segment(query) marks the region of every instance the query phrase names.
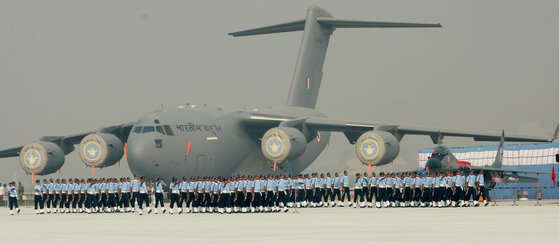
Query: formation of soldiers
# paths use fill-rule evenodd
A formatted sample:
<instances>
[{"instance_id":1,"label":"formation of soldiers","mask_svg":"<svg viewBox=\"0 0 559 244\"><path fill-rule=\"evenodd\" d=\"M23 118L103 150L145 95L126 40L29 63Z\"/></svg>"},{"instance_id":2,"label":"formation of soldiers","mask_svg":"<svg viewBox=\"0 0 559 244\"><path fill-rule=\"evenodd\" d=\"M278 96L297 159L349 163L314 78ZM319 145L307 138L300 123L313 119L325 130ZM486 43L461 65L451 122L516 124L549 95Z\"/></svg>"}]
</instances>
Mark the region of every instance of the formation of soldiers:
<instances>
[{"instance_id":1,"label":"formation of soldiers","mask_svg":"<svg viewBox=\"0 0 559 244\"><path fill-rule=\"evenodd\" d=\"M87 179L63 179L36 181L34 188L34 202L36 214L49 213L90 213L137 212L141 215L145 212L158 214L158 209L163 213L173 214L176 206L177 213L222 213L288 212L289 208L324 207L344 207L346 199L349 207L373 208L406 207L448 207L479 206L481 200L487 206L487 193L484 182L483 171L476 175L472 171L465 177L463 172L430 174L402 173L380 173L378 177L374 172L369 178L367 173L357 174L351 185L346 170L343 174L317 173L291 176L279 175L261 175L230 177L192 177L188 179L184 176L181 181L174 177L168 186L158 179L153 183L147 183L144 177L134 176L133 181L129 178ZM168 189L170 194L170 207L167 212L164 201L164 188ZM353 186L353 199L349 188Z\"/></svg>"}]
</instances>

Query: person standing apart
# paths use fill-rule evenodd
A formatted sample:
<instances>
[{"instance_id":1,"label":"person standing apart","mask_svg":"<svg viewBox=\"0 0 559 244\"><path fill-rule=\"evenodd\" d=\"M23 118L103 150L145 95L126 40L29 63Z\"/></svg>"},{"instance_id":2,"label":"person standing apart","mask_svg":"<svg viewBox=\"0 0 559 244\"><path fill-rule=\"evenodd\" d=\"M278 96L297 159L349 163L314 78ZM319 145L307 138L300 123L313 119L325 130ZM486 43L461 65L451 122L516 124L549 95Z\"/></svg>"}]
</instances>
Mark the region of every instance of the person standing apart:
<instances>
[{"instance_id":1,"label":"person standing apart","mask_svg":"<svg viewBox=\"0 0 559 244\"><path fill-rule=\"evenodd\" d=\"M18 193L16 187L15 182L10 182L8 188L8 200L10 211L10 215L13 215L14 213L14 207L17 214L21 213L18 205L18 201L17 196L18 198Z\"/></svg>"}]
</instances>

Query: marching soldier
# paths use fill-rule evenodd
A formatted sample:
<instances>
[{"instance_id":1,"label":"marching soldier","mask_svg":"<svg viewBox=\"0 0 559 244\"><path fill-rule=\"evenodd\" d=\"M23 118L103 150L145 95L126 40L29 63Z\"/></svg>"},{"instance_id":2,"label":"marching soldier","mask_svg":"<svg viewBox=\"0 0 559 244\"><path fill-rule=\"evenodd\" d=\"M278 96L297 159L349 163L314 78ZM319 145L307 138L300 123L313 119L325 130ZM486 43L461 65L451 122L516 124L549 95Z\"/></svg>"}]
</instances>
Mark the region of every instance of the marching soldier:
<instances>
[{"instance_id":1,"label":"marching soldier","mask_svg":"<svg viewBox=\"0 0 559 244\"><path fill-rule=\"evenodd\" d=\"M351 199L350 196L349 182L348 175L347 171L344 171L344 175L340 177L341 186L340 186L343 191L340 205L339 206L343 207L345 199L347 198L348 202L348 207L351 207L352 205Z\"/></svg>"},{"instance_id":2,"label":"marching soldier","mask_svg":"<svg viewBox=\"0 0 559 244\"><path fill-rule=\"evenodd\" d=\"M365 200L368 202L368 207L371 208L373 207L373 199L374 197L375 201L378 201L378 193L377 180L375 172L373 172L370 179L369 180L369 198Z\"/></svg>"},{"instance_id":3,"label":"marching soldier","mask_svg":"<svg viewBox=\"0 0 559 244\"><path fill-rule=\"evenodd\" d=\"M44 207L42 197L43 199L43 192L42 187L40 184L40 180L36 180L36 184L34 187L34 205L35 213L38 214L42 214L44 213L43 209Z\"/></svg>"},{"instance_id":4,"label":"marching soldier","mask_svg":"<svg viewBox=\"0 0 559 244\"><path fill-rule=\"evenodd\" d=\"M455 201L459 204L457 205L461 207L464 206L464 193L463 188L465 184L465 178L462 171L461 171L456 175L455 186Z\"/></svg>"},{"instance_id":5,"label":"marching soldier","mask_svg":"<svg viewBox=\"0 0 559 244\"><path fill-rule=\"evenodd\" d=\"M160 205L162 209L162 213L165 213L166 211L163 200L163 184L162 186L161 178L157 178L155 185L155 204L154 213L157 214L158 214L158 209L159 205Z\"/></svg>"},{"instance_id":6,"label":"marching soldier","mask_svg":"<svg viewBox=\"0 0 559 244\"><path fill-rule=\"evenodd\" d=\"M60 199L59 205L60 213L62 213L67 212L67 208L65 211L66 199L67 201L68 186L65 179L62 179L60 186L59 201Z\"/></svg>"},{"instance_id":7,"label":"marching soldier","mask_svg":"<svg viewBox=\"0 0 559 244\"><path fill-rule=\"evenodd\" d=\"M139 182L138 181L139 187L138 199L139 211L139 215L142 215L143 205L143 203L146 203L146 207L148 211L148 214L151 213L151 210L149 206L148 193L147 184L146 184L144 176L141 176Z\"/></svg>"},{"instance_id":8,"label":"marching soldier","mask_svg":"<svg viewBox=\"0 0 559 244\"><path fill-rule=\"evenodd\" d=\"M483 198L484 207L488 205L488 196L487 191L484 184L484 173L482 169L476 177L476 184L478 188L478 196L475 197L478 199Z\"/></svg>"},{"instance_id":9,"label":"marching soldier","mask_svg":"<svg viewBox=\"0 0 559 244\"><path fill-rule=\"evenodd\" d=\"M334 177L332 181L332 185L331 187L333 191L333 192L331 196L332 207L334 207L338 204L341 208L343 206L341 200L341 196L340 189L341 183L340 178L338 172L335 172ZM337 203L336 201L337 198Z\"/></svg>"},{"instance_id":10,"label":"marching soldier","mask_svg":"<svg viewBox=\"0 0 559 244\"><path fill-rule=\"evenodd\" d=\"M189 202L188 198L189 194L189 182L187 182L187 178L184 176L182 177L182 181L183 182L179 183L179 188L180 200L178 204L178 212L180 215L183 211L182 206L183 206L183 202L186 206L184 207L187 209L187 213L189 209Z\"/></svg>"},{"instance_id":11,"label":"marching soldier","mask_svg":"<svg viewBox=\"0 0 559 244\"><path fill-rule=\"evenodd\" d=\"M14 207L17 214L21 213L18 205L18 199L17 201L18 195L16 187L15 182L10 182L8 188L8 199L10 211L10 215L13 215L14 213Z\"/></svg>"},{"instance_id":12,"label":"marching soldier","mask_svg":"<svg viewBox=\"0 0 559 244\"><path fill-rule=\"evenodd\" d=\"M169 186L171 193L171 197L169 213L172 214L173 214L173 209L176 203L179 212L180 212L179 197L179 185L176 178L173 178L171 183Z\"/></svg>"},{"instance_id":13,"label":"marching soldier","mask_svg":"<svg viewBox=\"0 0 559 244\"><path fill-rule=\"evenodd\" d=\"M47 200L48 196L48 191L47 193L48 186L48 182L45 178L43 181L43 185L42 183L41 188L43 194L42 195L42 203L40 203L44 206ZM43 212L44 214L44 211Z\"/></svg>"},{"instance_id":14,"label":"marching soldier","mask_svg":"<svg viewBox=\"0 0 559 244\"><path fill-rule=\"evenodd\" d=\"M354 208L356 208L358 203L358 198L359 196L360 207L363 208L364 206L363 198L362 183L363 180L362 179L360 173L356 173L356 178L354 184L354 196L353 201L355 205L354 204ZM351 207L351 202L350 205Z\"/></svg>"},{"instance_id":15,"label":"marching soldier","mask_svg":"<svg viewBox=\"0 0 559 244\"><path fill-rule=\"evenodd\" d=\"M85 211L84 209L85 209L84 203L86 203L87 195L86 196L87 189L89 185L90 184L86 183L84 179L81 179L80 182L80 199L78 203L79 212L81 213Z\"/></svg>"},{"instance_id":16,"label":"marching soldier","mask_svg":"<svg viewBox=\"0 0 559 244\"><path fill-rule=\"evenodd\" d=\"M56 179L56 181L53 185L54 197L53 205L54 211L54 213L58 213L59 209L58 208L58 203L60 202L61 188L60 179Z\"/></svg>"},{"instance_id":17,"label":"marching soldier","mask_svg":"<svg viewBox=\"0 0 559 244\"><path fill-rule=\"evenodd\" d=\"M476 176L475 176L473 171L470 171L468 176L466 177L465 186L466 193L465 194L465 205L469 207L473 197L473 206L477 206L478 204L478 199L476 199L477 194L476 191L476 184L475 186L476 180Z\"/></svg>"},{"instance_id":18,"label":"marching soldier","mask_svg":"<svg viewBox=\"0 0 559 244\"><path fill-rule=\"evenodd\" d=\"M326 175L326 177L323 183L324 190L323 199L325 207L331 206L329 202L332 197L332 180L330 172L329 171ZM332 204L334 203L332 202L331 202Z\"/></svg>"},{"instance_id":19,"label":"marching soldier","mask_svg":"<svg viewBox=\"0 0 559 244\"><path fill-rule=\"evenodd\" d=\"M362 186L363 198L363 202L362 200L363 205L368 204L370 197L370 191L368 173L366 172L363 173L362 182Z\"/></svg>"}]
</instances>

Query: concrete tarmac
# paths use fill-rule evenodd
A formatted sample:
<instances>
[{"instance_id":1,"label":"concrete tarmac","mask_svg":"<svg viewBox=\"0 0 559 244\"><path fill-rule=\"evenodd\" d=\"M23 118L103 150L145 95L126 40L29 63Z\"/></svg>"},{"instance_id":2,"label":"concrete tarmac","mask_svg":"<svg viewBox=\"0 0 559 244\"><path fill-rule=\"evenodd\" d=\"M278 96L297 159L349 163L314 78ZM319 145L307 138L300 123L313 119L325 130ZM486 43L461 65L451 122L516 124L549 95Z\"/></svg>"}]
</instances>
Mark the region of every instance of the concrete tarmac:
<instances>
[{"instance_id":1,"label":"concrete tarmac","mask_svg":"<svg viewBox=\"0 0 559 244\"><path fill-rule=\"evenodd\" d=\"M136 213L92 214L53 214L35 215L33 208L23 208L19 215L10 216L8 208L0 208L0 243L145 243L350 243L500 243L559 243L559 201L544 201L541 206L534 206L535 201L525 201L514 207L511 202L499 202L497 206L470 208L398 208L376 209L333 208L299 209L299 214L294 214L291 209L288 213L220 214L152 214L140 216Z\"/></svg>"}]
</instances>

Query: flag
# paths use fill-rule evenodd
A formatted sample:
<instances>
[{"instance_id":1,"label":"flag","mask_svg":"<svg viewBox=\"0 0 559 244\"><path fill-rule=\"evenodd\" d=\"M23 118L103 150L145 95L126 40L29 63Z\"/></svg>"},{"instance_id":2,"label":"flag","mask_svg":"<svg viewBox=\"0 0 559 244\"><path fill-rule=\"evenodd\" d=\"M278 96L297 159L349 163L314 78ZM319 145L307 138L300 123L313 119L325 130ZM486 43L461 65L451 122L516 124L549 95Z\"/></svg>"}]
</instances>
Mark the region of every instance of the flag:
<instances>
[{"instance_id":1,"label":"flag","mask_svg":"<svg viewBox=\"0 0 559 244\"><path fill-rule=\"evenodd\" d=\"M307 90L310 90L310 85L311 83L310 76L307 80Z\"/></svg>"},{"instance_id":2,"label":"flag","mask_svg":"<svg viewBox=\"0 0 559 244\"><path fill-rule=\"evenodd\" d=\"M553 182L554 187L555 186L557 181L556 180L556 174L554 168L554 166L552 166L552 169L551 178Z\"/></svg>"},{"instance_id":3,"label":"flag","mask_svg":"<svg viewBox=\"0 0 559 244\"><path fill-rule=\"evenodd\" d=\"M317 131L317 136L316 139L318 145L319 143L320 145L321 141L320 131Z\"/></svg>"}]
</instances>

